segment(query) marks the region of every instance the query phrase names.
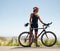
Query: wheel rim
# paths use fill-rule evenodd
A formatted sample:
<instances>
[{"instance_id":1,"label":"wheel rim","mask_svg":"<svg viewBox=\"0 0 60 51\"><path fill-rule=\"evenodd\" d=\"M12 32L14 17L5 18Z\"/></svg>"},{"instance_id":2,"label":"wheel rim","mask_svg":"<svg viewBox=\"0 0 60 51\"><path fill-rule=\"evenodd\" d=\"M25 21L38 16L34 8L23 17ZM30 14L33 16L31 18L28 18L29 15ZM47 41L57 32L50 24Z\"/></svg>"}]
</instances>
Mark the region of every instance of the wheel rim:
<instances>
[{"instance_id":1,"label":"wheel rim","mask_svg":"<svg viewBox=\"0 0 60 51\"><path fill-rule=\"evenodd\" d=\"M27 32L23 33L19 36L18 40L19 38L19 43L23 46L25 47L30 45L32 43L29 43L29 35L31 35Z\"/></svg>"},{"instance_id":2,"label":"wheel rim","mask_svg":"<svg viewBox=\"0 0 60 51\"><path fill-rule=\"evenodd\" d=\"M41 40L44 45L49 47L54 45L55 44L57 39L55 34L51 32L46 32L46 34L44 33L41 38ZM47 36L46 37L46 35L47 35Z\"/></svg>"}]
</instances>

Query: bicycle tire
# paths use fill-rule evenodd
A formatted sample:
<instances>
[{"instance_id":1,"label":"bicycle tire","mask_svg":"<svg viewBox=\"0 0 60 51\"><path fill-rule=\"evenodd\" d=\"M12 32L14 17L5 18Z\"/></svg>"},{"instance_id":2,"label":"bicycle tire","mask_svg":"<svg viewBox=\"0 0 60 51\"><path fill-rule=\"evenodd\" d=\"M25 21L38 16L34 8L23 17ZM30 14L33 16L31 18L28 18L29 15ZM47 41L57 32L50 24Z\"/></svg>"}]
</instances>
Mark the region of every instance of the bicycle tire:
<instances>
[{"instance_id":1,"label":"bicycle tire","mask_svg":"<svg viewBox=\"0 0 60 51\"><path fill-rule=\"evenodd\" d=\"M50 47L54 45L57 41L57 37L56 37L55 33L54 33L50 31L46 31L48 32L43 33L41 37L41 40L42 44L48 47ZM47 33L51 33L55 38L55 40L53 44L49 45L45 44L43 40L43 36Z\"/></svg>"},{"instance_id":2,"label":"bicycle tire","mask_svg":"<svg viewBox=\"0 0 60 51\"><path fill-rule=\"evenodd\" d=\"M20 41L22 35L26 33L28 34L26 35L30 35L30 33L28 32L23 32L19 35L18 40L19 44L24 47L30 47L32 43L32 42L31 40L31 44L30 42L28 45L21 44L23 43Z\"/></svg>"}]
</instances>

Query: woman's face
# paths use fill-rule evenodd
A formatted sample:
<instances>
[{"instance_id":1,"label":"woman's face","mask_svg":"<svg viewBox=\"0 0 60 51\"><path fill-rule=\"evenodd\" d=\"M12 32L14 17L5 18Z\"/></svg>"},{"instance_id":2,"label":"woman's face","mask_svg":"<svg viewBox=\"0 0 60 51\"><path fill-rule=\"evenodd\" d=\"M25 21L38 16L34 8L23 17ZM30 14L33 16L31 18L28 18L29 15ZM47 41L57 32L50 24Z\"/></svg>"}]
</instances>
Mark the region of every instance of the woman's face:
<instances>
[{"instance_id":1,"label":"woman's face","mask_svg":"<svg viewBox=\"0 0 60 51\"><path fill-rule=\"evenodd\" d=\"M37 10L36 8L35 13L38 13L38 9Z\"/></svg>"}]
</instances>

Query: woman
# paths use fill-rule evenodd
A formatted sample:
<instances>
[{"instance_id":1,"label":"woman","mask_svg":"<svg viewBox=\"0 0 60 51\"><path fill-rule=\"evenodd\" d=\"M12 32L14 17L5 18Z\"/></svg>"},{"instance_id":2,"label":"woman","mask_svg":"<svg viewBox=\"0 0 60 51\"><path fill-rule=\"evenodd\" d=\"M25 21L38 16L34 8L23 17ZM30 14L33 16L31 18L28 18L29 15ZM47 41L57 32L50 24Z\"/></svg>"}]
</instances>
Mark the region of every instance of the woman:
<instances>
[{"instance_id":1,"label":"woman","mask_svg":"<svg viewBox=\"0 0 60 51\"><path fill-rule=\"evenodd\" d=\"M30 26L32 29L30 29L30 33L29 42L31 42L31 38L32 36L33 28L38 28L38 20L43 24L45 24L41 19L39 15L37 14L39 10L39 8L38 7L34 7L33 9L33 13L30 14ZM34 29L35 33L35 40L36 46L38 46L37 43L37 39L38 29Z\"/></svg>"}]
</instances>

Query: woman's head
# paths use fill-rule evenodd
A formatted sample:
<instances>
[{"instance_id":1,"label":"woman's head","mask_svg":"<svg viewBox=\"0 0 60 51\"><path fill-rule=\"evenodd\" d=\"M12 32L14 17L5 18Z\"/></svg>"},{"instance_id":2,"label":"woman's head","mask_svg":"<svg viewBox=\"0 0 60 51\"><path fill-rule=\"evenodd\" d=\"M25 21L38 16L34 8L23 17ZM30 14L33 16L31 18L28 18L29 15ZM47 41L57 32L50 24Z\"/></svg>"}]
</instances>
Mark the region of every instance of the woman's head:
<instances>
[{"instance_id":1,"label":"woman's head","mask_svg":"<svg viewBox=\"0 0 60 51\"><path fill-rule=\"evenodd\" d=\"M38 7L33 7L33 12L37 13L39 9Z\"/></svg>"}]
</instances>

